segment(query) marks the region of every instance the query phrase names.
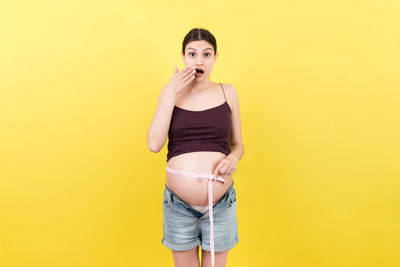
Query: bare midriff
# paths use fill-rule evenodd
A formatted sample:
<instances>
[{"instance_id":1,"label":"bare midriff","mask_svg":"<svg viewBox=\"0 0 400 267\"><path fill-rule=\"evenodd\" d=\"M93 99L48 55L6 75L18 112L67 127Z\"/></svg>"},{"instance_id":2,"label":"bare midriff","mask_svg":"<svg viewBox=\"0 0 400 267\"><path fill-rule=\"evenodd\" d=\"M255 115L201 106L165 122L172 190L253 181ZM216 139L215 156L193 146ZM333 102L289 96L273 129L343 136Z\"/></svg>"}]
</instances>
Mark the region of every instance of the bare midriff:
<instances>
[{"instance_id":1,"label":"bare midriff","mask_svg":"<svg viewBox=\"0 0 400 267\"><path fill-rule=\"evenodd\" d=\"M200 206L204 206L208 205L208 185L209 179L187 177L180 175L172 174L166 171L166 185L182 200L192 205ZM177 171L213 174L213 172L220 160L226 157L226 155L220 152L208 151L200 151L196 152L190 152L171 157L166 166ZM218 202L224 195L232 183L232 175L218 174L220 176L226 181L224 183L219 181L212 181L213 203Z\"/></svg>"}]
</instances>

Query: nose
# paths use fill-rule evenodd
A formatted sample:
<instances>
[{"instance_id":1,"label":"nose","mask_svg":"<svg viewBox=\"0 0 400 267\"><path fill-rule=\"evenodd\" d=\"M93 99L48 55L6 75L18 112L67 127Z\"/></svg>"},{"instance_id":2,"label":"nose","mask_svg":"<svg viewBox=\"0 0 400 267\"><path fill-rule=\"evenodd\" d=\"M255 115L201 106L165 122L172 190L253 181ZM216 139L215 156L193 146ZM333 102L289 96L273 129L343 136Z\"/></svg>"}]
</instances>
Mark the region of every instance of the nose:
<instances>
[{"instance_id":1,"label":"nose","mask_svg":"<svg viewBox=\"0 0 400 267\"><path fill-rule=\"evenodd\" d=\"M195 61L195 66L198 67L203 67L203 62L201 59L197 61Z\"/></svg>"}]
</instances>

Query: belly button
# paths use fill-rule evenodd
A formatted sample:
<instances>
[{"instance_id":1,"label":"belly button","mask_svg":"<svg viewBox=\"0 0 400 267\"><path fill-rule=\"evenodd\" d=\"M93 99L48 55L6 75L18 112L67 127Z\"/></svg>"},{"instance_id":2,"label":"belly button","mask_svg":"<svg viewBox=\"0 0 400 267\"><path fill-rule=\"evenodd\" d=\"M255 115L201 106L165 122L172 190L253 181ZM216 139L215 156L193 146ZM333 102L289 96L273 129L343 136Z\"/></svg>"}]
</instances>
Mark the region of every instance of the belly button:
<instances>
[{"instance_id":1,"label":"belly button","mask_svg":"<svg viewBox=\"0 0 400 267\"><path fill-rule=\"evenodd\" d=\"M198 183L202 183L202 179L200 178L198 178Z\"/></svg>"}]
</instances>

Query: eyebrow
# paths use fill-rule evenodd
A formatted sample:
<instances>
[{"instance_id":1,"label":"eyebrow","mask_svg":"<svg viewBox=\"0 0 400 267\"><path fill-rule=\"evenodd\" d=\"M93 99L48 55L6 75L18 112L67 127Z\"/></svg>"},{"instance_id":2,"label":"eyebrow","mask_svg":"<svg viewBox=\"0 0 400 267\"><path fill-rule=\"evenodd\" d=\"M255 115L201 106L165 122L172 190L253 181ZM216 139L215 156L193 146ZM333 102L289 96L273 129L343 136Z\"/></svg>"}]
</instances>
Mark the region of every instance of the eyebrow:
<instances>
[{"instance_id":1,"label":"eyebrow","mask_svg":"<svg viewBox=\"0 0 400 267\"><path fill-rule=\"evenodd\" d=\"M207 48L203 49L203 51L208 50L212 50L212 48ZM197 50L191 47L189 47L188 50L190 49Z\"/></svg>"}]
</instances>

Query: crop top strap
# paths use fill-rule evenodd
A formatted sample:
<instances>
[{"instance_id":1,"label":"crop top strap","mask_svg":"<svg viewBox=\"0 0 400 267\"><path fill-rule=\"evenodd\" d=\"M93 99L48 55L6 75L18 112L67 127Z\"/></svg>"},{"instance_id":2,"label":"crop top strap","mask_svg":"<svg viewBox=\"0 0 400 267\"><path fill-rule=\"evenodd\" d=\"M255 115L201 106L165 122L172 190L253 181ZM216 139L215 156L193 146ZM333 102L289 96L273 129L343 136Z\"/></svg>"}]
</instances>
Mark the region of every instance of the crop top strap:
<instances>
[{"instance_id":1,"label":"crop top strap","mask_svg":"<svg viewBox=\"0 0 400 267\"><path fill-rule=\"evenodd\" d=\"M220 84L222 88L222 90L224 94L225 102L226 100L226 98L224 90L222 84L220 82Z\"/></svg>"}]
</instances>

